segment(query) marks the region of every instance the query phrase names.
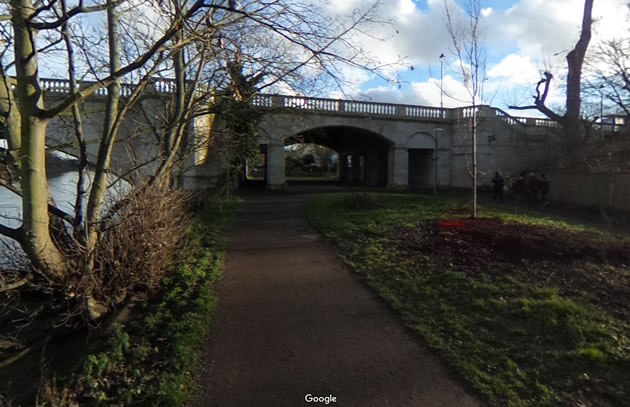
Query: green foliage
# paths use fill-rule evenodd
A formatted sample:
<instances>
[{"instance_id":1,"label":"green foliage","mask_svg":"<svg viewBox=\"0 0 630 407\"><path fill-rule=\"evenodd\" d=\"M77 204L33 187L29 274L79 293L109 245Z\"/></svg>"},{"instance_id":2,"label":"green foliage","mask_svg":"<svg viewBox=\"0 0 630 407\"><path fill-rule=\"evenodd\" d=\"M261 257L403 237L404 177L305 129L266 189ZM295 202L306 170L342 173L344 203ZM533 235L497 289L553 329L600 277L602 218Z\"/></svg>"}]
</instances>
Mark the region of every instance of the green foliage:
<instances>
[{"instance_id":1,"label":"green foliage","mask_svg":"<svg viewBox=\"0 0 630 407\"><path fill-rule=\"evenodd\" d=\"M84 364L82 373L75 379L81 405L108 405L113 406L142 405L179 406L184 403L194 383L191 374L198 362L200 347L203 343L215 303L212 283L220 273L224 250L222 233L235 214L239 204L235 199L222 202L221 210L213 208L199 215L193 229L188 236L189 250L163 280L159 294L135 306L132 318L124 325L117 326L100 352L90 355Z\"/></svg>"},{"instance_id":2,"label":"green foliage","mask_svg":"<svg viewBox=\"0 0 630 407\"><path fill-rule=\"evenodd\" d=\"M558 289L522 280L507 273L494 273L488 270L474 277L434 253L419 252L413 260L398 252L391 233L398 228L413 227L423 220L444 217L450 218L469 215L456 199L418 195L369 193L365 194L337 194L318 197L309 203L308 214L310 222L338 249L340 256L349 268L361 274L369 285L383 297L424 340L485 397L490 406L548 406L584 404L603 406L624 405L630 398L630 383L628 376L630 361L630 326L581 298L561 294ZM481 208L480 213L517 221L567 228L562 222L538 218L530 214L523 216L490 208ZM571 224L570 229L581 229Z\"/></svg>"},{"instance_id":3,"label":"green foliage","mask_svg":"<svg viewBox=\"0 0 630 407\"><path fill-rule=\"evenodd\" d=\"M255 159L259 152L258 137L258 124L262 117L262 113L248 101L239 101L232 97L228 96L222 96L217 107L219 110L217 117L222 119L225 123L227 132L222 135L221 146L219 146L223 153L225 160L226 168L217 181L217 187L222 191L228 193L232 186L238 183L240 175L243 169L243 163L247 160L251 160Z\"/></svg>"}]
</instances>

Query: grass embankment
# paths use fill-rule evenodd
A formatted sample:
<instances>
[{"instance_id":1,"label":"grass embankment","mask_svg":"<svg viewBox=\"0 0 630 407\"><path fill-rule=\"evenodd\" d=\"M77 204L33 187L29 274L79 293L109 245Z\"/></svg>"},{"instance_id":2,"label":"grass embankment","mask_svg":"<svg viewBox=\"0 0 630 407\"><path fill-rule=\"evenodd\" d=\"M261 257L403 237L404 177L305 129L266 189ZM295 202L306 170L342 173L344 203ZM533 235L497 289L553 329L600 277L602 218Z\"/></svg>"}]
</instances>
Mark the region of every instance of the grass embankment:
<instances>
[{"instance_id":1,"label":"grass embankment","mask_svg":"<svg viewBox=\"0 0 630 407\"><path fill-rule=\"evenodd\" d=\"M212 284L219 275L224 253L223 231L233 218L240 203L234 199L222 203L221 210L214 208L205 210L198 217L192 230L187 237L186 251L163 281L159 292L147 300L134 306L127 321L116 325L103 350L88 357L81 372L76 375L72 384L61 391L52 386L48 387L48 402L43 401L43 405L73 405L70 401L79 401L80 405L119 406L138 405L179 406L184 403L194 386L193 373L198 364L200 353L215 304Z\"/></svg>"},{"instance_id":2,"label":"grass embankment","mask_svg":"<svg viewBox=\"0 0 630 407\"><path fill-rule=\"evenodd\" d=\"M362 274L367 283L401 315L408 326L414 330L493 406L627 406L630 399L630 286L628 240L584 230L583 226L494 208L480 210L480 217L494 217L477 221L463 220L468 214L461 202L450 198L401 194L364 194L323 195L310 202L308 212L311 223L333 244L348 267Z\"/></svg>"}]
</instances>

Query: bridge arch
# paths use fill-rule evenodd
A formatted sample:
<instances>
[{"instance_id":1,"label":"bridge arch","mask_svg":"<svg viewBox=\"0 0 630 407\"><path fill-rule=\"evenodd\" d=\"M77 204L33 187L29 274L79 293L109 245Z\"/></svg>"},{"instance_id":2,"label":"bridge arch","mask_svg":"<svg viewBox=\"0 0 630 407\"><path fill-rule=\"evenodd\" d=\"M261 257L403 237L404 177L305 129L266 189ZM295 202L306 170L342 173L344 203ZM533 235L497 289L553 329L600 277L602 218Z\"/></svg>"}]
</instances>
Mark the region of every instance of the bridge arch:
<instances>
[{"instance_id":1,"label":"bridge arch","mask_svg":"<svg viewBox=\"0 0 630 407\"><path fill-rule=\"evenodd\" d=\"M438 140L437 136L426 131L418 131L410 135L405 143L408 153L408 183L410 188L425 188L438 185Z\"/></svg>"},{"instance_id":2,"label":"bridge arch","mask_svg":"<svg viewBox=\"0 0 630 407\"><path fill-rule=\"evenodd\" d=\"M360 183L368 185L388 185L388 168L389 152L395 143L382 134L368 128L344 124L328 124L322 125L301 126L295 129L293 133L277 134L272 142L267 144L267 177L268 187L277 188L284 183L284 162L280 159L280 154L277 150L282 149L286 146L298 143L307 143L325 146L335 151L338 157L338 178L341 182L352 183Z\"/></svg>"}]
</instances>

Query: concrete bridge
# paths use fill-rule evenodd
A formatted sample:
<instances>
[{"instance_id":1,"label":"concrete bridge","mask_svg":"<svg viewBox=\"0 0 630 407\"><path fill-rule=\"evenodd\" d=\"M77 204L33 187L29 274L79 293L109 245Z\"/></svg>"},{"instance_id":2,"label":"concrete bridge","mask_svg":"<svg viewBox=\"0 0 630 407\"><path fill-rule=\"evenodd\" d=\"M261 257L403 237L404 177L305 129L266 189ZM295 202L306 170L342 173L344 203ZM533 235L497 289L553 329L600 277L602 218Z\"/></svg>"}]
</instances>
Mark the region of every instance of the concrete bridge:
<instances>
[{"instance_id":1,"label":"concrete bridge","mask_svg":"<svg viewBox=\"0 0 630 407\"><path fill-rule=\"evenodd\" d=\"M438 186L465 187L470 185L471 140L470 131L473 107L446 109L422 106L277 95L258 95L251 103L267 112L259 126L259 143L266 155L265 178L268 187L274 189L285 188L284 146L296 143L314 143L334 149L339 155L339 181L372 185L381 185L394 188L431 187L437 179ZM513 117L499 109L488 106L478 106L478 154L481 183L488 182L497 170L507 174L527 168L539 168L547 166L554 156L550 136L558 130L558 125L549 119ZM186 174L187 185L192 189L218 172L216 165L220 160L212 159Z\"/></svg>"},{"instance_id":2,"label":"concrete bridge","mask_svg":"<svg viewBox=\"0 0 630 407\"><path fill-rule=\"evenodd\" d=\"M112 171L117 174L123 174L140 166L139 173L143 175L152 173L155 165L154 158L159 152L160 145L158 131L166 121L169 103L174 92L174 82L169 80L155 80L145 88L140 98L127 113L122 123L113 151L111 165ZM82 102L80 107L83 130L87 146L88 162L95 163L98 152L99 140L102 135L107 87L102 87ZM60 151L75 157L79 156L78 147L74 134L72 113L68 111L50 121L47 132L47 145L49 149ZM44 96L44 102L47 107L55 105L71 93L69 81L64 79L41 78L40 83ZM121 91L121 104L125 104L136 86L123 83ZM78 85L83 88L96 82L82 81ZM189 127L189 137L194 136L194 124Z\"/></svg>"},{"instance_id":3,"label":"concrete bridge","mask_svg":"<svg viewBox=\"0 0 630 407\"><path fill-rule=\"evenodd\" d=\"M259 143L266 156L265 176L268 187L274 189L285 187L284 147L298 142L324 145L336 151L339 157L339 181L371 185L382 185L394 188L431 187L436 180L439 186L465 187L470 185L469 169L471 145L470 132L472 107L454 109L360 101L273 95L257 95L251 103L266 112L259 126ZM488 181L496 169L506 174L526 168L546 167L555 155L549 139L557 129L557 123L547 119L512 117L498 108L478 105L478 153L481 182ZM174 86L170 80L158 80L148 86L136 106L131 109L123 123L118 141L114 149L112 168L121 174L142 163L145 174L153 170L151 159L159 150L159 138L156 131L165 121ZM210 150L196 153L189 163L191 167L180 175L182 186L189 189L202 188L213 185L224 166L225 158L211 148L217 143L208 143ZM82 103L83 125L88 144L88 158L95 161L104 113L104 103L108 89L102 88ZM77 150L71 130L72 116L68 113L50 122L48 134L48 146L76 156ZM41 79L46 105L53 104L70 93L69 81L57 79ZM207 140L209 129L213 126L208 117L202 117L188 127L189 139ZM132 93L132 86L123 85L122 94L125 98Z\"/></svg>"}]
</instances>

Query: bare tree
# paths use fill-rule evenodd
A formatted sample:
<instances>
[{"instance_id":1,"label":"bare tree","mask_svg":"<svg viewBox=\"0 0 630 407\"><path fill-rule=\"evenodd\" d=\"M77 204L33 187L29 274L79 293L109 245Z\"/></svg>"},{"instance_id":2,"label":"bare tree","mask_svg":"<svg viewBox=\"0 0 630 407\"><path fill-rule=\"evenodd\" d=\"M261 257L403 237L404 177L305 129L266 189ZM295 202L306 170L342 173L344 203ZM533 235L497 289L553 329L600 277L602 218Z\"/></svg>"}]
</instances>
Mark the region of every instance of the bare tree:
<instances>
[{"instance_id":1,"label":"bare tree","mask_svg":"<svg viewBox=\"0 0 630 407\"><path fill-rule=\"evenodd\" d=\"M181 159L186 141L186 129L197 117L218 112L219 107L213 96L227 89L240 104L248 106L255 92L285 83L297 88L305 72L328 76L334 84L342 81L337 70L340 64L377 70L379 66L366 60L350 35L363 24L375 22L378 2L362 11L356 11L349 20L334 20L318 11L312 2L277 0L270 2L250 1L234 4L221 0L173 0L160 2L119 0L101 0L85 6L84 2L12 0L3 6L6 13L0 17L0 35L9 39L12 49L3 49L0 67L0 113L8 141L10 154L20 172L18 186L6 181L2 184L22 195L22 226L15 228L0 225L0 233L18 242L26 253L38 277L55 285L70 298L77 298L77 287L99 274L98 248L113 235L107 231L117 226L116 216L123 213L147 191L154 191L153 187L168 184ZM91 189L85 192L80 175L74 213L65 213L52 202L46 175L46 130L51 120L71 109L76 141L80 148L80 173L84 175L86 158L80 103L103 87L107 88L105 115ZM104 212L113 148L126 115L156 78L168 79L175 86L159 123L147 116L148 126L160 144L160 152L153 157L155 173L135 186L128 198L121 200ZM39 75L44 50L64 53L71 83L69 94L54 105L45 106ZM98 317L109 303L118 300L106 292L97 293L88 288L83 291L90 317ZM105 27L91 34L82 29L82 18L88 14L100 17ZM81 82L78 77L92 77L93 83ZM73 225L75 234L69 235L66 223ZM129 89L133 82L136 87L122 95L122 88ZM87 194L85 217L82 209ZM251 129L250 123L237 123Z\"/></svg>"},{"instance_id":2,"label":"bare tree","mask_svg":"<svg viewBox=\"0 0 630 407\"><path fill-rule=\"evenodd\" d=\"M589 77L587 80L588 89L592 95L600 96L608 102L615 106L619 113L630 117L630 38L617 38L599 45L595 51L593 57L586 61Z\"/></svg>"},{"instance_id":3,"label":"bare tree","mask_svg":"<svg viewBox=\"0 0 630 407\"><path fill-rule=\"evenodd\" d=\"M472 206L471 217L475 218L477 214L477 181L478 177L477 150L478 105L483 96L483 88L486 77L486 52L483 42L484 32L480 24L481 14L481 0L467 0L463 12L449 5L449 1L443 0L443 7L447 28L451 38L453 53L457 59L458 72L469 95L471 104L470 117L471 164L469 168L472 185Z\"/></svg>"},{"instance_id":4,"label":"bare tree","mask_svg":"<svg viewBox=\"0 0 630 407\"><path fill-rule=\"evenodd\" d=\"M536 109L562 126L568 155L569 162L574 165L579 165L584 161L579 152L579 146L585 140L587 122L581 120L582 93L582 70L586 54L591 38L593 0L585 0L580 36L575 46L566 56L568 70L566 86L566 94L565 113L561 114L554 111L545 104L554 75L548 71L544 72L543 78L538 81L533 104L528 106L509 106L513 109Z\"/></svg>"}]
</instances>

